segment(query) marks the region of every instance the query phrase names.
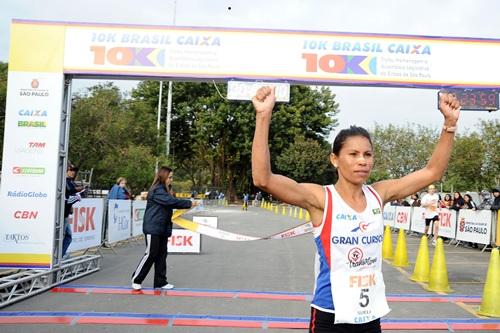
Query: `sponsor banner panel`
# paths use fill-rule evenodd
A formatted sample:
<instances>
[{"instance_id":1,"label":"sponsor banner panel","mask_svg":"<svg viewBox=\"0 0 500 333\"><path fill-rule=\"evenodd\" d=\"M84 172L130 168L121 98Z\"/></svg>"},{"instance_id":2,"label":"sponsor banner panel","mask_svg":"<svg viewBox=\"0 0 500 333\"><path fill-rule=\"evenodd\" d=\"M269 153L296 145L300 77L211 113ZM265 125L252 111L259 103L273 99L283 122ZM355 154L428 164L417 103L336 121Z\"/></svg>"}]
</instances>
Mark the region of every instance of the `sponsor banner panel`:
<instances>
[{"instance_id":1,"label":"sponsor banner panel","mask_svg":"<svg viewBox=\"0 0 500 333\"><path fill-rule=\"evenodd\" d=\"M58 159L58 146L61 118L61 103L63 96L63 74L40 72L21 72L9 71L5 120L4 139L0 195L0 214L2 221L0 244L0 258L6 258L0 262L1 267L32 268L50 268L52 264L52 256L54 237L54 223L56 215L55 209Z\"/></svg>"},{"instance_id":2,"label":"sponsor banner panel","mask_svg":"<svg viewBox=\"0 0 500 333\"><path fill-rule=\"evenodd\" d=\"M232 78L247 80L264 79L309 82L345 83L350 84L408 86L417 87L463 85L474 87L480 86L496 88L500 86L496 78L500 76L500 67L492 66L500 56L500 39L485 39L433 37L402 35L365 34L287 31L221 29L186 27L153 27L127 26L113 27L71 24L67 22L65 40L64 71L68 73L89 73L96 74L173 76L197 78ZM471 59L482 59L474 66L462 66Z\"/></svg>"},{"instance_id":3,"label":"sponsor banner panel","mask_svg":"<svg viewBox=\"0 0 500 333\"><path fill-rule=\"evenodd\" d=\"M410 230L411 214L411 208L413 207L400 206L396 206L395 217L395 223L394 227L399 229Z\"/></svg>"},{"instance_id":4,"label":"sponsor banner panel","mask_svg":"<svg viewBox=\"0 0 500 333\"><path fill-rule=\"evenodd\" d=\"M482 244L489 244L491 235L491 216L492 212L488 210L483 210L475 211L466 209L459 211L458 218L457 232L456 239L462 241L472 242Z\"/></svg>"},{"instance_id":5,"label":"sponsor banner panel","mask_svg":"<svg viewBox=\"0 0 500 333\"><path fill-rule=\"evenodd\" d=\"M209 226L216 229L218 228L218 217L216 216L193 216L193 222L195 222L204 225Z\"/></svg>"},{"instance_id":6,"label":"sponsor banner panel","mask_svg":"<svg viewBox=\"0 0 500 333\"><path fill-rule=\"evenodd\" d=\"M383 209L383 213L384 225L389 225L390 227L394 227L395 225L395 218L396 206L391 206L390 204L386 204Z\"/></svg>"},{"instance_id":7,"label":"sponsor banner panel","mask_svg":"<svg viewBox=\"0 0 500 333\"><path fill-rule=\"evenodd\" d=\"M143 200L136 200L132 202L132 236L135 237L143 234L143 227L142 229L143 223L144 215L146 207L147 201Z\"/></svg>"},{"instance_id":8,"label":"sponsor banner panel","mask_svg":"<svg viewBox=\"0 0 500 333\"><path fill-rule=\"evenodd\" d=\"M113 243L124 240L130 238L131 232L131 200L108 200L108 242Z\"/></svg>"},{"instance_id":9,"label":"sponsor banner panel","mask_svg":"<svg viewBox=\"0 0 500 333\"><path fill-rule=\"evenodd\" d=\"M438 216L439 214L439 224L438 235L441 236L454 239L456 230L456 212L452 210L446 209L439 209ZM421 207L413 207L411 219L411 230L420 233L424 233L425 229L425 208ZM434 231L431 230L432 224L431 224L427 233L430 234Z\"/></svg>"},{"instance_id":10,"label":"sponsor banner panel","mask_svg":"<svg viewBox=\"0 0 500 333\"><path fill-rule=\"evenodd\" d=\"M201 253L201 234L189 230L179 229L173 229L171 237L168 240L168 253Z\"/></svg>"},{"instance_id":11,"label":"sponsor banner panel","mask_svg":"<svg viewBox=\"0 0 500 333\"><path fill-rule=\"evenodd\" d=\"M73 239L68 251L72 252L98 246L102 243L102 231L104 207L105 199L95 199L85 198L73 205L72 215L70 216L69 221L72 231L72 237Z\"/></svg>"}]
</instances>

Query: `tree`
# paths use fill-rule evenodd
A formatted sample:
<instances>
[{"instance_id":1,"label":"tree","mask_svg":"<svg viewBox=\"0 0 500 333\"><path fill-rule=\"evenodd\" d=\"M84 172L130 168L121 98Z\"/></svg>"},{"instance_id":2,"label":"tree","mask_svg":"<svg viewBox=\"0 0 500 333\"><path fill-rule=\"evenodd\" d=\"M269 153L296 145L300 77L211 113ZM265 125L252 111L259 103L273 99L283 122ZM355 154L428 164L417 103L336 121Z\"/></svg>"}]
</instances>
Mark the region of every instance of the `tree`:
<instances>
[{"instance_id":1,"label":"tree","mask_svg":"<svg viewBox=\"0 0 500 333\"><path fill-rule=\"evenodd\" d=\"M171 147L174 155L174 165L180 168L178 173L192 179L193 187L200 186L208 178L210 186L226 191L230 199L234 199L237 193L251 191L251 145L253 137L255 117L251 102L240 102L228 101L221 97L211 83L177 83L173 84L172 129ZM325 137L336 124L334 117L338 107L330 90L325 88L315 90L304 86L292 86L291 91L291 101L287 104L277 104L271 127L270 148L273 156L277 156L292 143L290 139L300 134L305 138L317 141L322 145ZM158 83L142 82L132 94L133 98L141 100L154 109L158 102ZM219 85L218 90L224 95L227 89ZM327 160L327 154L323 157Z\"/></svg>"},{"instance_id":2,"label":"tree","mask_svg":"<svg viewBox=\"0 0 500 333\"><path fill-rule=\"evenodd\" d=\"M6 100L7 90L8 63L0 62L0 146L3 150L4 127L5 125ZM2 154L0 154L0 168L2 164Z\"/></svg>"},{"instance_id":3,"label":"tree","mask_svg":"<svg viewBox=\"0 0 500 333\"><path fill-rule=\"evenodd\" d=\"M69 152L70 160L82 169L94 169L93 184L98 188L109 188L119 176L125 176L132 191L136 193L148 188L152 181L154 175L155 159L153 152L156 148L156 140L154 127L155 122L148 106L141 100L130 101L124 100L118 88L109 82L89 88L86 94L76 96L73 101L70 136Z\"/></svg>"},{"instance_id":4,"label":"tree","mask_svg":"<svg viewBox=\"0 0 500 333\"><path fill-rule=\"evenodd\" d=\"M437 141L437 131L429 128L418 125L396 126L391 124L384 127L377 124L372 134L376 162L369 182L375 182L379 180L391 178L399 178L424 167L431 155Z\"/></svg>"},{"instance_id":5,"label":"tree","mask_svg":"<svg viewBox=\"0 0 500 333\"><path fill-rule=\"evenodd\" d=\"M312 139L306 139L302 136L298 135L292 144L281 153L276 159L276 165L283 173L299 182L306 182L321 183L324 181L323 176L327 170L327 169L331 167L328 157L329 153L329 146L321 145L319 142Z\"/></svg>"}]
</instances>

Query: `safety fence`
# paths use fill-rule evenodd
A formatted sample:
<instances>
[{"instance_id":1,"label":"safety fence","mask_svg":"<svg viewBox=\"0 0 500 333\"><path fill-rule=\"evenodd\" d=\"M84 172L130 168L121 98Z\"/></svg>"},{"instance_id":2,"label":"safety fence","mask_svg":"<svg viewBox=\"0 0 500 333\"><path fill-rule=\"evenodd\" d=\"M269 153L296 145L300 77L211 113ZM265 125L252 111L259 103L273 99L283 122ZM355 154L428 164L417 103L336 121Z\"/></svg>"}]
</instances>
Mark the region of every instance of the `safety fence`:
<instances>
[{"instance_id":1,"label":"safety fence","mask_svg":"<svg viewBox=\"0 0 500 333\"><path fill-rule=\"evenodd\" d=\"M73 206L73 214L69 217L69 222L71 226L73 240L68 250L69 252L82 251L103 246L108 247L112 247L118 243L131 240L142 235L142 227L146 205L146 201L138 200L108 200L101 198L84 198ZM201 234L189 230L177 229L174 224L172 235L169 239L169 253L201 253ZM209 211L199 215L193 216L193 221L202 224L217 228L217 216L210 216Z\"/></svg>"}]
</instances>

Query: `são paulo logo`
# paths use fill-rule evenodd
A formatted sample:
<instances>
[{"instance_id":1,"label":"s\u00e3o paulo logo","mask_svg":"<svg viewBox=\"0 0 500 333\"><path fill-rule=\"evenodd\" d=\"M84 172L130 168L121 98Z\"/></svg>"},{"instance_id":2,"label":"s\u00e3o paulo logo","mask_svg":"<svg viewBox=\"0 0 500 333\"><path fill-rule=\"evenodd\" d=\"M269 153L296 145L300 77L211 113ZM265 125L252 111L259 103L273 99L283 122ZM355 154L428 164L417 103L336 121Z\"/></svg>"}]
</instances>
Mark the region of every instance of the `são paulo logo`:
<instances>
[{"instance_id":1,"label":"s\u00e3o paulo logo","mask_svg":"<svg viewBox=\"0 0 500 333\"><path fill-rule=\"evenodd\" d=\"M32 79L30 84L30 88L21 88L19 91L19 95L23 97L48 97L50 92L46 89L39 89L40 87L40 82L38 79L34 78L35 79Z\"/></svg>"}]
</instances>

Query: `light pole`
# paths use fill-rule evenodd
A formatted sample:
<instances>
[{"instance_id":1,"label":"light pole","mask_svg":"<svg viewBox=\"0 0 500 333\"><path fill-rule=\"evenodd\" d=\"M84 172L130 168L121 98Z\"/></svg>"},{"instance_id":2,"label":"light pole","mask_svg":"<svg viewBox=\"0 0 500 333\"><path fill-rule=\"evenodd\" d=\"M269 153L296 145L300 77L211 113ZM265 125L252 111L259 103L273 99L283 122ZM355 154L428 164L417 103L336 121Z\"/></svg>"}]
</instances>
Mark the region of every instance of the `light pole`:
<instances>
[{"instance_id":1,"label":"light pole","mask_svg":"<svg viewBox=\"0 0 500 333\"><path fill-rule=\"evenodd\" d=\"M169 81L168 90L167 108L166 123L166 154L167 158L169 157L170 153L170 147L171 139L170 141L171 131L171 122L172 100L172 88L173 84L172 81ZM174 0L173 17L173 25L175 28L176 22L176 6L177 2L178 1Z\"/></svg>"}]
</instances>

